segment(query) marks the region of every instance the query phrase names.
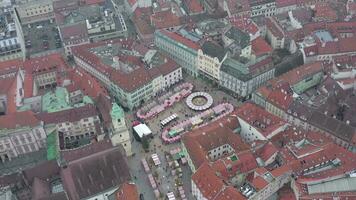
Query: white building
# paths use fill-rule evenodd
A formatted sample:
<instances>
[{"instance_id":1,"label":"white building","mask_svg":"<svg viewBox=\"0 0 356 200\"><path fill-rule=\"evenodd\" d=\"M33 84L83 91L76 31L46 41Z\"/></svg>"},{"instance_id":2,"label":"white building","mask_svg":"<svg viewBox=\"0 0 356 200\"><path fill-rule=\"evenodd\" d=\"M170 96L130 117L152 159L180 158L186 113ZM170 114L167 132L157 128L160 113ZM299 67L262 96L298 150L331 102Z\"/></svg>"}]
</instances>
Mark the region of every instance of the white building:
<instances>
[{"instance_id":1,"label":"white building","mask_svg":"<svg viewBox=\"0 0 356 200\"><path fill-rule=\"evenodd\" d=\"M278 134L286 129L288 125L285 121L267 112L267 111L253 103L246 103L241 107L240 107L237 114L239 123L241 128L240 134L244 141L250 143L256 140L267 140Z\"/></svg>"},{"instance_id":2,"label":"white building","mask_svg":"<svg viewBox=\"0 0 356 200\"><path fill-rule=\"evenodd\" d=\"M53 0L24 0L17 4L16 8L15 8L18 14L22 24L28 24L41 21L49 20L53 20L54 16L53 7Z\"/></svg>"},{"instance_id":3,"label":"white building","mask_svg":"<svg viewBox=\"0 0 356 200\"><path fill-rule=\"evenodd\" d=\"M0 117L0 133L2 136L0 139L0 161L5 162L24 154L37 151L41 148L44 148L46 145L46 133L43 127L43 124L40 120L36 119L33 113L29 111L19 112L12 114L5 115Z\"/></svg>"}]
</instances>

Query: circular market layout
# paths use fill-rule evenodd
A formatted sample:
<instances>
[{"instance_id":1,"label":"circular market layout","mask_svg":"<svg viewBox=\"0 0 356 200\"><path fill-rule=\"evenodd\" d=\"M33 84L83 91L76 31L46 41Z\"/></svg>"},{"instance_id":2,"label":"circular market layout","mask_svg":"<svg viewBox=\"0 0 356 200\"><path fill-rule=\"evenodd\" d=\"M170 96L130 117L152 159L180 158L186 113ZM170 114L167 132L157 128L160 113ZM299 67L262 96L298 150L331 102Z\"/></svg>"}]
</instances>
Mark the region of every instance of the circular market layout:
<instances>
[{"instance_id":1,"label":"circular market layout","mask_svg":"<svg viewBox=\"0 0 356 200\"><path fill-rule=\"evenodd\" d=\"M211 95L205 92L196 92L189 95L186 100L186 103L189 108L196 111L202 111L207 109L211 107L213 103L213 99Z\"/></svg>"}]
</instances>

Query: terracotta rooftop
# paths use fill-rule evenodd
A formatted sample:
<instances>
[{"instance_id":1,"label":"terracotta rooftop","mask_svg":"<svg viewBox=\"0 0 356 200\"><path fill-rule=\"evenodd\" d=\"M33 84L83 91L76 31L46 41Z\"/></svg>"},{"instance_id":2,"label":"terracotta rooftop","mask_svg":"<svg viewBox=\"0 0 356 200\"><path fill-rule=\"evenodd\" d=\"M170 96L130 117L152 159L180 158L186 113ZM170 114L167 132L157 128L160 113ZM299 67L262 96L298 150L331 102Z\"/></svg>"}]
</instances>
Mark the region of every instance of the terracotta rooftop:
<instances>
[{"instance_id":1,"label":"terracotta rooftop","mask_svg":"<svg viewBox=\"0 0 356 200\"><path fill-rule=\"evenodd\" d=\"M231 25L245 32L253 35L257 33L259 30L258 26L256 25L250 17L251 16L245 15L241 15L243 16L238 15L236 16L232 16L234 17L229 18L229 23L230 21Z\"/></svg>"},{"instance_id":2,"label":"terracotta rooftop","mask_svg":"<svg viewBox=\"0 0 356 200\"><path fill-rule=\"evenodd\" d=\"M240 152L233 154L236 156L237 160L232 160L231 157L225 157L218 160L212 163L212 168L220 174L222 179L227 180L228 180L233 177L238 173L242 173L246 174L250 172L258 167L255 156L253 155L251 151L242 151L244 152Z\"/></svg>"},{"instance_id":3,"label":"terracotta rooftop","mask_svg":"<svg viewBox=\"0 0 356 200\"><path fill-rule=\"evenodd\" d=\"M23 63L22 60L7 60L9 61L4 61L0 62L0 76L2 75L16 73L18 70L19 69L23 67Z\"/></svg>"},{"instance_id":4,"label":"terracotta rooftop","mask_svg":"<svg viewBox=\"0 0 356 200\"><path fill-rule=\"evenodd\" d=\"M284 37L284 33L280 26L277 22L273 17L270 17L266 19L266 25L268 30L271 31L272 34L279 39L283 38Z\"/></svg>"},{"instance_id":5,"label":"terracotta rooftop","mask_svg":"<svg viewBox=\"0 0 356 200\"><path fill-rule=\"evenodd\" d=\"M88 38L88 33L87 28L85 23L78 23L80 24L76 24L64 26L61 27L60 30L63 40L63 42L81 43L81 40L87 38Z\"/></svg>"},{"instance_id":6,"label":"terracotta rooftop","mask_svg":"<svg viewBox=\"0 0 356 200\"><path fill-rule=\"evenodd\" d=\"M336 21L338 17L337 16L337 12L333 9L329 3L319 2L315 4L315 18L319 18L323 20L334 21Z\"/></svg>"},{"instance_id":7,"label":"terracotta rooftop","mask_svg":"<svg viewBox=\"0 0 356 200\"><path fill-rule=\"evenodd\" d=\"M130 66L134 66L131 72L126 72L119 69L116 69L111 66L104 64L99 56L93 52L90 51L90 49L102 47L107 46L109 42L112 45L116 45L123 50L130 51L135 40L129 39L124 40L120 39L107 42L99 42L88 44L78 46L73 48L73 54L81 59L105 75L114 82L121 88L126 91L131 92L149 83L154 77L152 77L150 71L158 70L154 68L158 68L160 74L165 75L177 69L178 69L178 65L171 59L162 55L165 58L163 63L161 63L149 69L146 66L139 56L117 55L124 62Z\"/></svg>"},{"instance_id":8,"label":"terracotta rooftop","mask_svg":"<svg viewBox=\"0 0 356 200\"><path fill-rule=\"evenodd\" d=\"M197 170L192 176L192 180L199 189L203 196L208 199L215 199L223 188L225 186L222 180L216 175L215 171L211 168L207 162L204 162Z\"/></svg>"},{"instance_id":9,"label":"terracotta rooftop","mask_svg":"<svg viewBox=\"0 0 356 200\"><path fill-rule=\"evenodd\" d=\"M136 185L133 183L125 183L121 185L116 195L116 200L138 200L139 198L138 190Z\"/></svg>"},{"instance_id":10,"label":"terracotta rooftop","mask_svg":"<svg viewBox=\"0 0 356 200\"><path fill-rule=\"evenodd\" d=\"M89 74L85 71L79 68L75 68L77 69L71 71L69 74L70 76L71 84L66 87L69 93L70 92L80 89L84 94L93 98L97 97L101 94L107 94L106 90L100 82L95 78Z\"/></svg>"},{"instance_id":11,"label":"terracotta rooftop","mask_svg":"<svg viewBox=\"0 0 356 200\"><path fill-rule=\"evenodd\" d=\"M195 50L201 49L200 48L199 44L192 41L175 32L171 32L166 30L159 30L157 31L161 33L168 37L175 41L176 41L186 46Z\"/></svg>"},{"instance_id":12,"label":"terracotta rooftop","mask_svg":"<svg viewBox=\"0 0 356 200\"><path fill-rule=\"evenodd\" d=\"M188 9L189 13L191 14L195 14L202 13L204 11L203 7L200 3L199 0L183 0L183 2Z\"/></svg>"},{"instance_id":13,"label":"terracotta rooftop","mask_svg":"<svg viewBox=\"0 0 356 200\"><path fill-rule=\"evenodd\" d=\"M26 73L34 75L46 73L53 71L63 71L67 69L68 67L62 56L60 54L54 53L54 54L28 59L24 62L24 68L26 72Z\"/></svg>"},{"instance_id":14,"label":"terracotta rooftop","mask_svg":"<svg viewBox=\"0 0 356 200\"><path fill-rule=\"evenodd\" d=\"M1 129L15 129L19 127L25 127L23 126L33 127L38 126L40 123L40 121L35 117L33 112L31 111L25 111L23 112L18 112L1 116L0 117L0 125Z\"/></svg>"},{"instance_id":15,"label":"terracotta rooftop","mask_svg":"<svg viewBox=\"0 0 356 200\"><path fill-rule=\"evenodd\" d=\"M283 81L287 82L291 85L297 84L299 82L315 74L323 71L323 66L322 62L312 62L314 63L305 64L293 69L282 75L270 81L272 83L278 82L283 80Z\"/></svg>"},{"instance_id":16,"label":"terracotta rooftop","mask_svg":"<svg viewBox=\"0 0 356 200\"><path fill-rule=\"evenodd\" d=\"M280 127L286 124L287 123L275 115L271 114L262 108L255 104L248 102L240 106L237 110L237 116L242 119L255 128L260 131L260 133L267 137L274 131Z\"/></svg>"},{"instance_id":17,"label":"terracotta rooftop","mask_svg":"<svg viewBox=\"0 0 356 200\"><path fill-rule=\"evenodd\" d=\"M276 4L277 8L287 7L288 6L292 6L297 4L297 1L295 0L276 0Z\"/></svg>"},{"instance_id":18,"label":"terracotta rooftop","mask_svg":"<svg viewBox=\"0 0 356 200\"><path fill-rule=\"evenodd\" d=\"M252 50L254 54L258 57L262 55L268 54L272 53L272 49L270 45L260 36L261 37L258 37L251 42L252 46Z\"/></svg>"},{"instance_id":19,"label":"terracotta rooftop","mask_svg":"<svg viewBox=\"0 0 356 200\"><path fill-rule=\"evenodd\" d=\"M221 119L198 129L196 129L183 135L182 140L189 154L192 161L197 169L204 161L208 161L207 156L208 151L212 149L220 146L225 144L229 144L236 151L242 151L248 149L248 146L244 143L240 137L232 132L232 130L236 129L238 124L236 117L229 116Z\"/></svg>"}]
</instances>

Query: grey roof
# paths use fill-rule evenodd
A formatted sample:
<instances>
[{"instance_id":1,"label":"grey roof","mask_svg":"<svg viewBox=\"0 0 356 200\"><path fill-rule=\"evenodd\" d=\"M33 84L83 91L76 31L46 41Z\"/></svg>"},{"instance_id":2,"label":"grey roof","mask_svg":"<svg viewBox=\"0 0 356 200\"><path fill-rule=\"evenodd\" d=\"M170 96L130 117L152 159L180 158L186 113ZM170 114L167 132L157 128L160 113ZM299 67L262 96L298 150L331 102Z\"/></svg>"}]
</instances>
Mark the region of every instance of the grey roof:
<instances>
[{"instance_id":1,"label":"grey roof","mask_svg":"<svg viewBox=\"0 0 356 200\"><path fill-rule=\"evenodd\" d=\"M237 79L243 81L247 81L254 77L267 71L270 70L274 66L268 67L262 67L261 69L261 66L265 66L269 61L269 56L263 56L254 61L250 60L245 60L243 57L235 59L236 58L228 58L224 60L221 67L221 71L232 76ZM255 69L259 68L259 70Z\"/></svg>"},{"instance_id":2,"label":"grey roof","mask_svg":"<svg viewBox=\"0 0 356 200\"><path fill-rule=\"evenodd\" d=\"M356 129L353 127L347 124L332 117L330 117L318 111L314 111L308 120L310 123L320 129L330 133L339 138L345 141L352 141L353 138L356 133Z\"/></svg>"},{"instance_id":3,"label":"grey roof","mask_svg":"<svg viewBox=\"0 0 356 200\"><path fill-rule=\"evenodd\" d=\"M66 166L62 168L61 175L64 187L68 195L70 200L77 200L87 198L117 187L123 183L130 180L129 170L126 158L124 155L122 145L117 147L112 147L105 150L96 152L72 161ZM109 140L104 140L105 143L110 142Z\"/></svg>"},{"instance_id":4,"label":"grey roof","mask_svg":"<svg viewBox=\"0 0 356 200\"><path fill-rule=\"evenodd\" d=\"M338 192L355 191L356 189L356 178L354 177L343 177L345 178L340 178L328 181L324 181L320 183L314 184L308 184L308 193L310 194L323 193Z\"/></svg>"},{"instance_id":5,"label":"grey roof","mask_svg":"<svg viewBox=\"0 0 356 200\"><path fill-rule=\"evenodd\" d=\"M212 57L217 57L219 60L221 62L226 54L226 50L222 47L221 46L209 41L206 41L202 46L202 51L206 54Z\"/></svg>"},{"instance_id":6,"label":"grey roof","mask_svg":"<svg viewBox=\"0 0 356 200\"><path fill-rule=\"evenodd\" d=\"M240 30L235 27L231 27L225 34L225 36L235 41L235 45L236 43L242 50L250 44L250 38L249 34L246 33Z\"/></svg>"}]
</instances>

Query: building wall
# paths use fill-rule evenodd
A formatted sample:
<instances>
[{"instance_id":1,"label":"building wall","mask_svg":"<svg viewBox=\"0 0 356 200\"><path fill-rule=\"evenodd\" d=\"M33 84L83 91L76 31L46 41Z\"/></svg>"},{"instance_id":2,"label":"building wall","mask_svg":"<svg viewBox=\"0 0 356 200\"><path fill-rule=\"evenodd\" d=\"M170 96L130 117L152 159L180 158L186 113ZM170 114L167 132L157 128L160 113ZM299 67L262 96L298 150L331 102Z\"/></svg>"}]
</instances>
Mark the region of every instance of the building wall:
<instances>
[{"instance_id":1,"label":"building wall","mask_svg":"<svg viewBox=\"0 0 356 200\"><path fill-rule=\"evenodd\" d=\"M18 7L17 8L18 13L21 20L22 24L26 24L47 20L54 18L53 5L53 1L51 0L30 0L25 3L21 4L20 3Z\"/></svg>"},{"instance_id":2,"label":"building wall","mask_svg":"<svg viewBox=\"0 0 356 200\"><path fill-rule=\"evenodd\" d=\"M214 161L220 158L224 155L232 153L234 150L229 144L225 144L210 150L209 152L208 150L208 155L210 159L210 160Z\"/></svg>"},{"instance_id":3,"label":"building wall","mask_svg":"<svg viewBox=\"0 0 356 200\"><path fill-rule=\"evenodd\" d=\"M274 1L269 3L263 4L261 4L256 6L252 6L251 9L251 16L253 17L262 15L267 16L271 16L276 14L277 10L275 2Z\"/></svg>"},{"instance_id":4,"label":"building wall","mask_svg":"<svg viewBox=\"0 0 356 200\"><path fill-rule=\"evenodd\" d=\"M323 76L323 72L321 71L311 76L310 75L292 86L293 91L297 93L298 94L300 94L304 92L308 89L320 83L321 80Z\"/></svg>"},{"instance_id":5,"label":"building wall","mask_svg":"<svg viewBox=\"0 0 356 200\"><path fill-rule=\"evenodd\" d=\"M285 114L284 110L281 109L267 101L266 100L266 105L265 109L269 112L283 119L286 119L286 112Z\"/></svg>"},{"instance_id":6,"label":"building wall","mask_svg":"<svg viewBox=\"0 0 356 200\"><path fill-rule=\"evenodd\" d=\"M244 81L240 80L233 76L223 71L220 72L220 82L219 80L220 85L229 90L239 95L240 96L245 97L251 94L258 88L267 81L273 78L274 78L274 74L275 68L272 69L261 74L247 81Z\"/></svg>"},{"instance_id":7,"label":"building wall","mask_svg":"<svg viewBox=\"0 0 356 200\"><path fill-rule=\"evenodd\" d=\"M182 147L182 152L184 153L185 157L187 160L189 166L193 174L196 172L196 169L193 163L187 150L183 142L181 143Z\"/></svg>"},{"instance_id":8,"label":"building wall","mask_svg":"<svg viewBox=\"0 0 356 200\"><path fill-rule=\"evenodd\" d=\"M185 71L194 76L198 76L198 71L196 61L197 63L197 51L186 46L170 38L165 36L165 35L158 31L156 32L155 33L155 44L158 48L164 52L172 59L180 65L182 66Z\"/></svg>"},{"instance_id":9,"label":"building wall","mask_svg":"<svg viewBox=\"0 0 356 200\"><path fill-rule=\"evenodd\" d=\"M8 130L2 130L0 140L0 161L4 162L6 156L10 160L24 154L37 151L41 148L44 148L46 145L46 134L44 129L42 125L39 125L33 128L29 127L20 127L16 129Z\"/></svg>"},{"instance_id":10,"label":"building wall","mask_svg":"<svg viewBox=\"0 0 356 200\"><path fill-rule=\"evenodd\" d=\"M177 83L181 80L183 79L182 73L182 69L180 68L179 68L174 71L162 77L163 81L163 87L162 89L168 88L172 86L173 84Z\"/></svg>"},{"instance_id":11,"label":"building wall","mask_svg":"<svg viewBox=\"0 0 356 200\"><path fill-rule=\"evenodd\" d=\"M214 80L215 81L219 81L220 79L220 69L223 61L225 60L226 56L222 59L221 63L218 58L215 57L213 58L208 55L205 55L202 50L199 49L198 52L197 64L198 70L208 77L209 78Z\"/></svg>"},{"instance_id":12,"label":"building wall","mask_svg":"<svg viewBox=\"0 0 356 200\"><path fill-rule=\"evenodd\" d=\"M283 49L284 47L285 38L284 37L280 38L275 36L276 35L273 35L271 31L267 28L266 35L267 39L270 43L271 47L274 49Z\"/></svg>"},{"instance_id":13,"label":"building wall","mask_svg":"<svg viewBox=\"0 0 356 200\"><path fill-rule=\"evenodd\" d=\"M288 172L278 177L271 182L264 188L256 193L251 197L249 198L252 200L265 200L267 199L281 188L287 183L291 180L291 172Z\"/></svg>"},{"instance_id":14,"label":"building wall","mask_svg":"<svg viewBox=\"0 0 356 200\"><path fill-rule=\"evenodd\" d=\"M296 4L292 5L291 5L283 7L278 7L276 11L276 14L279 14L294 10L295 9L297 8Z\"/></svg>"},{"instance_id":15,"label":"building wall","mask_svg":"<svg viewBox=\"0 0 356 200\"><path fill-rule=\"evenodd\" d=\"M0 45L3 49L7 48L9 49L1 52L0 53L0 62L8 60L19 59L25 59L25 54L26 50L25 47L24 38L21 25L17 16L13 9L9 9L14 22L10 25L12 29L13 27L16 32L16 35L12 37L8 37L0 39Z\"/></svg>"},{"instance_id":16,"label":"building wall","mask_svg":"<svg viewBox=\"0 0 356 200\"><path fill-rule=\"evenodd\" d=\"M57 72L55 71L51 71L47 73L39 74L35 75L35 79L34 77L37 86L40 88L45 88L49 86L52 86L57 83Z\"/></svg>"},{"instance_id":17,"label":"building wall","mask_svg":"<svg viewBox=\"0 0 356 200\"><path fill-rule=\"evenodd\" d=\"M266 108L266 101L265 97L264 97L257 92L253 92L255 93L252 93L252 98L251 98L253 102L257 104L258 105L259 105L264 108Z\"/></svg>"},{"instance_id":18,"label":"building wall","mask_svg":"<svg viewBox=\"0 0 356 200\"><path fill-rule=\"evenodd\" d=\"M196 185L193 180L191 181L192 187L192 194L195 198L197 200L208 200L208 199L204 197L202 193L201 193L199 189Z\"/></svg>"},{"instance_id":19,"label":"building wall","mask_svg":"<svg viewBox=\"0 0 356 200\"><path fill-rule=\"evenodd\" d=\"M125 118L118 119L112 118L112 125L111 136L111 140L114 146L121 144L123 147L126 153L126 156L130 156L133 154L131 145L131 141L130 134L126 125Z\"/></svg>"},{"instance_id":20,"label":"building wall","mask_svg":"<svg viewBox=\"0 0 356 200\"><path fill-rule=\"evenodd\" d=\"M100 123L99 117L97 116L92 116L90 117L81 119L81 120L73 122L69 122L69 121L56 124L58 131L63 132L64 136L66 142L71 142L84 138L91 138L99 134L97 130L95 125Z\"/></svg>"},{"instance_id":21,"label":"building wall","mask_svg":"<svg viewBox=\"0 0 356 200\"><path fill-rule=\"evenodd\" d=\"M241 131L240 134L242 138L245 142L250 143L256 140L267 140L267 138L261 134L259 130L252 126L248 123L239 117L238 116L238 120L241 127Z\"/></svg>"}]
</instances>

